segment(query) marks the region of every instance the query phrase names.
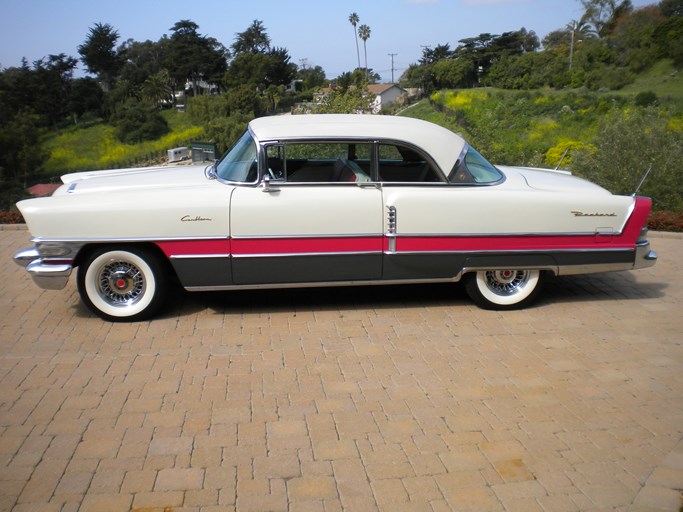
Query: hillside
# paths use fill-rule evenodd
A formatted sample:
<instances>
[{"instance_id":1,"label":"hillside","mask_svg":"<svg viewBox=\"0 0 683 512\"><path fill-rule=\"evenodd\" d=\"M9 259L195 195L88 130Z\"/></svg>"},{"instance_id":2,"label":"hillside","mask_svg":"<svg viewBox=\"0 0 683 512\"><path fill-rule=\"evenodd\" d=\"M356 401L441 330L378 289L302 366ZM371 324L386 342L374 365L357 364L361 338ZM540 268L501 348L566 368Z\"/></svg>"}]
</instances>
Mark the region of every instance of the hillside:
<instances>
[{"instance_id":1,"label":"hillside","mask_svg":"<svg viewBox=\"0 0 683 512\"><path fill-rule=\"evenodd\" d=\"M614 193L630 194L644 171L651 166L653 171L639 193L652 197L655 209L677 212L683 211L683 181L679 164L683 159L683 103L678 94L667 95L679 76L663 81L661 74L666 68L661 66L657 76L645 76L633 86L633 92L623 91L618 94L582 91L514 91L487 89L443 90L403 111L401 115L423 119L442 125L463 136L486 157L496 164L553 168L558 165L603 186ZM639 94L647 90L654 92L658 100L653 104L643 104Z\"/></svg>"},{"instance_id":2,"label":"hillside","mask_svg":"<svg viewBox=\"0 0 683 512\"><path fill-rule=\"evenodd\" d=\"M43 177L52 178L67 172L132 166L141 162L157 159L165 155L167 150L176 147L186 145L193 140L201 139L204 133L204 128L192 125L187 115L173 110L166 110L161 113L169 126L170 132L158 139L137 144L123 144L115 138L115 128L110 124L102 121L83 126L74 126L57 134L48 135L45 139L43 147L48 152L49 156L44 166Z\"/></svg>"}]
</instances>

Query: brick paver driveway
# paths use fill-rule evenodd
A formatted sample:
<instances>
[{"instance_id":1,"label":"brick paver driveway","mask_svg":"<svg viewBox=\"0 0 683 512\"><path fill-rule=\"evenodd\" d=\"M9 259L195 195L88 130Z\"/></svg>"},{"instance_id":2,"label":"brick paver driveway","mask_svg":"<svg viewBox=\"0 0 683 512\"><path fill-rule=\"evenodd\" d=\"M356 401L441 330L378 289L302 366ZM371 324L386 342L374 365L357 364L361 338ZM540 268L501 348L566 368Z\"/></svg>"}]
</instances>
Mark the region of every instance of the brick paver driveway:
<instances>
[{"instance_id":1,"label":"brick paver driveway","mask_svg":"<svg viewBox=\"0 0 683 512\"><path fill-rule=\"evenodd\" d=\"M90 315L79 302L73 279L64 291L40 291L10 257L28 241L27 231L0 231L0 510L5 511L387 511L503 511L679 510L683 475L683 239L657 236L650 239L661 257L656 267L642 271L552 280L538 305L525 311L501 314L473 308L459 286L418 286L174 295L172 307L158 320L134 324L110 324Z\"/></svg>"}]
</instances>

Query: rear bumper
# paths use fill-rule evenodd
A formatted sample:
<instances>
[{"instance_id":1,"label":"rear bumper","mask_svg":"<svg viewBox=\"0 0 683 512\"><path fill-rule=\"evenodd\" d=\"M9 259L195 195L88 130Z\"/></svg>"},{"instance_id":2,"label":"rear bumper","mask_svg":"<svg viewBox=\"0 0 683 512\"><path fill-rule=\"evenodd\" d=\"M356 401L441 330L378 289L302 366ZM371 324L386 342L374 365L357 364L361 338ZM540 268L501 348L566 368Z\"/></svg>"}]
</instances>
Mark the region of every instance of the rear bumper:
<instances>
[{"instance_id":1,"label":"rear bumper","mask_svg":"<svg viewBox=\"0 0 683 512\"><path fill-rule=\"evenodd\" d=\"M657 260L657 255L655 251L650 250L650 246L649 242L645 241L643 242L639 242L636 246L636 251L634 265L633 270L637 269L646 268L654 266Z\"/></svg>"},{"instance_id":2,"label":"rear bumper","mask_svg":"<svg viewBox=\"0 0 683 512\"><path fill-rule=\"evenodd\" d=\"M40 258L38 251L34 248L28 248L17 252L13 258L16 263L25 268L32 278L35 283L41 288L49 290L60 290L65 287L71 274L73 267L72 262L66 262L63 260L53 260Z\"/></svg>"}]
</instances>

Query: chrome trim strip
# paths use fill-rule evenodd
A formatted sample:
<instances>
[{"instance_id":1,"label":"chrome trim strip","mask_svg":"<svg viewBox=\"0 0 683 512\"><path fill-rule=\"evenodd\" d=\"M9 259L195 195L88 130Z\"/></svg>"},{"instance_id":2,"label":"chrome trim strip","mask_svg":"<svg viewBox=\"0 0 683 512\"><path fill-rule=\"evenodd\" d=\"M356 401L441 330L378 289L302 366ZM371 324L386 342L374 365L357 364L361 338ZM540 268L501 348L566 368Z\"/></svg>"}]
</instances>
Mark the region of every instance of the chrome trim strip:
<instances>
[{"instance_id":1,"label":"chrome trim strip","mask_svg":"<svg viewBox=\"0 0 683 512\"><path fill-rule=\"evenodd\" d=\"M321 256L339 256L362 255L380 255L384 252L380 249L376 251L359 251L337 252L312 252L290 253L266 253L232 254L232 258L236 259L249 258L269 258L267 257L276 258L283 257L312 256L318 257Z\"/></svg>"},{"instance_id":2,"label":"chrome trim strip","mask_svg":"<svg viewBox=\"0 0 683 512\"><path fill-rule=\"evenodd\" d=\"M477 238L492 237L499 238L522 237L533 237L537 238L558 237L593 236L618 236L623 233L620 231L608 231L598 232L593 231L589 232L536 232L484 233L397 233L396 236L400 237L423 238L429 237L450 238Z\"/></svg>"},{"instance_id":3,"label":"chrome trim strip","mask_svg":"<svg viewBox=\"0 0 683 512\"><path fill-rule=\"evenodd\" d=\"M384 237L384 233L367 233L355 234L349 233L351 234L303 234L289 235L291 234L283 235L233 235L229 238L232 240L257 240L262 239L275 240L279 239L283 240L294 239L339 238L379 238Z\"/></svg>"},{"instance_id":4,"label":"chrome trim strip","mask_svg":"<svg viewBox=\"0 0 683 512\"><path fill-rule=\"evenodd\" d=\"M231 254L228 253L224 254L189 254L173 255L173 254L168 257L171 259L203 259L226 258L230 258Z\"/></svg>"},{"instance_id":5,"label":"chrome trim strip","mask_svg":"<svg viewBox=\"0 0 683 512\"><path fill-rule=\"evenodd\" d=\"M265 284L247 285L204 286L196 286L184 287L188 291L221 291L238 290L263 289L311 288L332 287L366 286L371 285L423 284L434 283L448 283L457 282L460 278L456 276L451 278L423 279L390 280L344 281L317 282Z\"/></svg>"},{"instance_id":6,"label":"chrome trim strip","mask_svg":"<svg viewBox=\"0 0 683 512\"><path fill-rule=\"evenodd\" d=\"M106 243L129 242L148 242L152 243L157 242L176 241L209 240L230 240L229 235L223 234L218 235L190 236L164 237L146 237L114 238L85 238L81 239L69 238L45 238L37 237L30 239L34 243L46 243L50 242L59 243L79 243L83 245L91 243Z\"/></svg>"},{"instance_id":7,"label":"chrome trim strip","mask_svg":"<svg viewBox=\"0 0 683 512\"><path fill-rule=\"evenodd\" d=\"M467 250L457 251L451 250L437 251L404 251L400 250L392 254L395 255L433 255L437 254L441 255L452 254L515 254L530 254L565 253L602 252L633 252L634 248L604 248L597 246L594 248L565 249L556 248L534 249L525 249L511 250L507 249L497 250Z\"/></svg>"}]
</instances>

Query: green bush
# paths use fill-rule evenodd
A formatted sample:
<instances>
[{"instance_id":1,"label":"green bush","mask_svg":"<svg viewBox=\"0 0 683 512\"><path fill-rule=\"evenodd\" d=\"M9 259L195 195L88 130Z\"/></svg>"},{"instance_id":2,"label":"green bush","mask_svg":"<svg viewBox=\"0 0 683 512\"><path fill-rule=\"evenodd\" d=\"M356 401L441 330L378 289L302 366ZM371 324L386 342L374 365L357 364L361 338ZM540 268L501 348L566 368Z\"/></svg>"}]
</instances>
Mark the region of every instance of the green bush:
<instances>
[{"instance_id":1,"label":"green bush","mask_svg":"<svg viewBox=\"0 0 683 512\"><path fill-rule=\"evenodd\" d=\"M655 210L683 211L683 181L680 176L680 163L683 159L683 134L669 128L669 119L665 113L653 106L643 109L615 110L606 115L593 141L593 147L578 150L573 156L572 169L577 173L617 194L631 194L640 178L647 168L651 166L652 171L638 193L652 198Z\"/></svg>"},{"instance_id":2,"label":"green bush","mask_svg":"<svg viewBox=\"0 0 683 512\"><path fill-rule=\"evenodd\" d=\"M112 124L116 127L115 134L117 139L126 144L133 144L148 140L154 140L164 135L170 131L168 124L155 107L148 103L135 100L128 100L117 108L111 119Z\"/></svg>"},{"instance_id":3,"label":"green bush","mask_svg":"<svg viewBox=\"0 0 683 512\"><path fill-rule=\"evenodd\" d=\"M652 106L650 105L655 105L658 101L657 97L655 93L651 91L645 91L638 93L635 97L635 102L636 106L645 107Z\"/></svg>"}]
</instances>

